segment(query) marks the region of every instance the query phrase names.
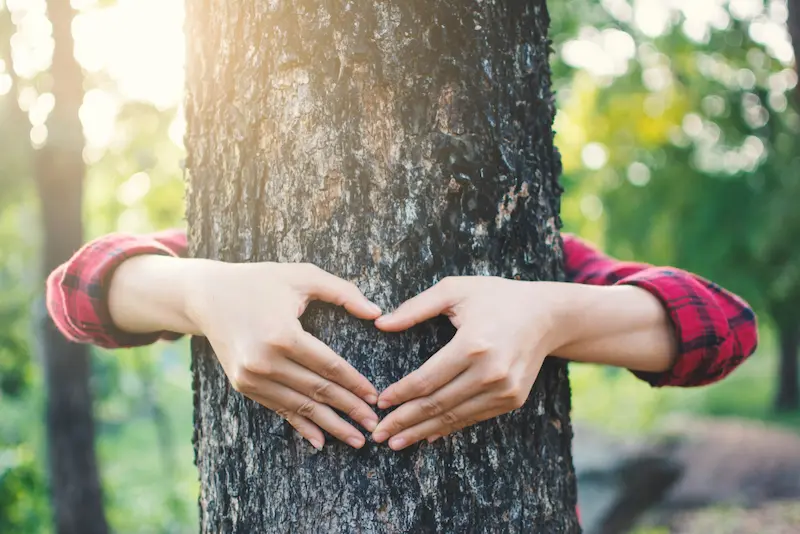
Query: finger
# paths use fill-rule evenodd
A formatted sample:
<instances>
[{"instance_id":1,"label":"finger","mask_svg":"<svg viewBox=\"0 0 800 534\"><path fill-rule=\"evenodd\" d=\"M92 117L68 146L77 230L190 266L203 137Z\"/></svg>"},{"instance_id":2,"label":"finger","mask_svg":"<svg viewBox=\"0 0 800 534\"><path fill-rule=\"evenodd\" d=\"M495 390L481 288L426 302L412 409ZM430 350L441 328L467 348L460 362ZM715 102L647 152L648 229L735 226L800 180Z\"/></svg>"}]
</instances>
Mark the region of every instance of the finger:
<instances>
[{"instance_id":1,"label":"finger","mask_svg":"<svg viewBox=\"0 0 800 534\"><path fill-rule=\"evenodd\" d=\"M389 447L395 450L401 450L430 436L445 436L464 428L485 420L501 415L506 412L500 407L492 407L493 401L491 394L487 393L471 399L451 411L434 418L425 421L401 432L389 440Z\"/></svg>"},{"instance_id":2,"label":"finger","mask_svg":"<svg viewBox=\"0 0 800 534\"><path fill-rule=\"evenodd\" d=\"M384 390L378 398L378 407L382 409L405 402L412 399L429 395L451 381L468 367L470 361L465 355L465 349L462 335L458 331L451 341L431 357L421 366Z\"/></svg>"},{"instance_id":3,"label":"finger","mask_svg":"<svg viewBox=\"0 0 800 534\"><path fill-rule=\"evenodd\" d=\"M480 371L469 371L458 376L431 395L414 399L402 404L380 422L373 432L373 438L376 442L380 442L420 423L446 414L469 399L482 393Z\"/></svg>"},{"instance_id":4,"label":"finger","mask_svg":"<svg viewBox=\"0 0 800 534\"><path fill-rule=\"evenodd\" d=\"M417 324L442 314L454 304L455 294L452 287L454 283L445 279L403 303L391 313L379 317L375 322L376 327L387 332L395 332L405 330Z\"/></svg>"},{"instance_id":5,"label":"finger","mask_svg":"<svg viewBox=\"0 0 800 534\"><path fill-rule=\"evenodd\" d=\"M299 336L297 345L288 357L320 376L343 387L370 404L375 404L378 398L377 391L373 385L360 373L356 369L324 343L307 332L302 332Z\"/></svg>"},{"instance_id":6,"label":"finger","mask_svg":"<svg viewBox=\"0 0 800 534\"><path fill-rule=\"evenodd\" d=\"M365 401L341 386L290 360L282 358L276 365L271 377L275 381L279 382L297 391L318 402L329 405L345 413L352 419L357 421L369 431L374 430L378 423L378 417Z\"/></svg>"},{"instance_id":7,"label":"finger","mask_svg":"<svg viewBox=\"0 0 800 534\"><path fill-rule=\"evenodd\" d=\"M365 442L364 436L354 427L342 419L333 409L281 384L273 383L269 390L269 397L264 398L272 404L278 407L275 411L288 420L297 416L308 419L340 440L355 448L361 448Z\"/></svg>"},{"instance_id":8,"label":"finger","mask_svg":"<svg viewBox=\"0 0 800 534\"><path fill-rule=\"evenodd\" d=\"M311 443L317 450L321 450L324 445L325 441L324 435L321 429L308 419L295 414L287 414L286 419L292 427L296 429L298 433ZM268 409L277 413L280 409L279 406L270 401L266 398L257 394L251 396L252 399Z\"/></svg>"},{"instance_id":9,"label":"finger","mask_svg":"<svg viewBox=\"0 0 800 534\"><path fill-rule=\"evenodd\" d=\"M287 420L292 427L293 427L319 451L323 448L325 441L324 435L321 429L311 421L301 416L294 415L289 417Z\"/></svg>"},{"instance_id":10,"label":"finger","mask_svg":"<svg viewBox=\"0 0 800 534\"><path fill-rule=\"evenodd\" d=\"M305 282L307 294L310 298L342 306L351 314L362 319L374 319L380 316L382 312L379 306L366 298L356 285L315 266L311 266L310 271Z\"/></svg>"}]
</instances>

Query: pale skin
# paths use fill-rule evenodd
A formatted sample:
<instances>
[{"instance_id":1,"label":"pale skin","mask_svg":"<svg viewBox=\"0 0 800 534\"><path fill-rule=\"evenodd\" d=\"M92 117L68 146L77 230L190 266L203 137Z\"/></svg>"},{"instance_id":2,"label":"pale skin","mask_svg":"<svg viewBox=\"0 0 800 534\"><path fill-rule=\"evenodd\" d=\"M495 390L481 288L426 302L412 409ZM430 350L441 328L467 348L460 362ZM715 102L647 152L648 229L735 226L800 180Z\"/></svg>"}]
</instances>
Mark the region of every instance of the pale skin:
<instances>
[{"instance_id":1,"label":"pale skin","mask_svg":"<svg viewBox=\"0 0 800 534\"><path fill-rule=\"evenodd\" d=\"M400 450L422 440L433 441L468 426L517 409L524 403L548 354L578 361L656 372L669 370L678 351L674 331L663 305L647 291L633 286L593 286L553 282L530 282L478 276L446 278L386 315L354 285L310 264L251 263L241 264L146 255L127 260L116 271L109 290L109 307L113 321L121 330L138 333L170 331L207 337L234 389L282 416L317 449L324 445L323 429L356 449L366 444L363 434L338 415L343 412L370 432L375 442L388 442L389 448ZM299 318L313 299L332 303L388 332L397 332L439 315L447 315L458 331L451 341L412 373L380 392L346 360L301 328ZM380 422L371 405L396 408Z\"/></svg>"}]
</instances>

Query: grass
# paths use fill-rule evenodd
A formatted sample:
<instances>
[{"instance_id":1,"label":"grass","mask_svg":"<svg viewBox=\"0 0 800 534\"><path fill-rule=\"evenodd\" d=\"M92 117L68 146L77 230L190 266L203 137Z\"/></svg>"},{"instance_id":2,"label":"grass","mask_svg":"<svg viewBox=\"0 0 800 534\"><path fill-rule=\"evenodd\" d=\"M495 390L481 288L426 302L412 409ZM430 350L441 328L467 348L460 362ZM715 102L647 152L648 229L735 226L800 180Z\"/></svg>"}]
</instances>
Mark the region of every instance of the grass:
<instances>
[{"instance_id":1,"label":"grass","mask_svg":"<svg viewBox=\"0 0 800 534\"><path fill-rule=\"evenodd\" d=\"M742 365L722 381L710 385L693 388L652 388L626 371L587 365L572 365L570 371L573 395L573 418L577 421L589 422L612 432L625 433L645 433L653 429L665 415L679 413L715 417L734 417L770 422L800 432L800 412L781 414L774 413L772 406L775 393L777 357L773 338L765 331L759 349Z\"/></svg>"},{"instance_id":2,"label":"grass","mask_svg":"<svg viewBox=\"0 0 800 534\"><path fill-rule=\"evenodd\" d=\"M181 343L166 350L161 346L157 356L158 373L155 379L155 397L165 416L169 446L165 448L160 442L155 420L149 412L141 410L141 401L132 403L127 418L99 435L98 446L109 521L114 531L129 534L171 534L196 533L198 528L197 499L199 488L191 441L192 429L192 400L191 383L188 365L188 348ZM114 413L118 415L123 411L117 405ZM108 356L119 358L120 353Z\"/></svg>"}]
</instances>

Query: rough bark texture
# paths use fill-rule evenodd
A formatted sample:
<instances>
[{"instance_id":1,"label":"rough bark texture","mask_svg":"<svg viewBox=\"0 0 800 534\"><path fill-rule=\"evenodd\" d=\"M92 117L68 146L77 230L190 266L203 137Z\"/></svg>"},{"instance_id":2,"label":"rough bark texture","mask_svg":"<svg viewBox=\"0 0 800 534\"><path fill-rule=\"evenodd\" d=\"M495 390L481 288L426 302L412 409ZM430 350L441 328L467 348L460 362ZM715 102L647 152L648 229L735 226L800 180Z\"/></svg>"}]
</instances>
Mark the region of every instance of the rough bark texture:
<instances>
[{"instance_id":1,"label":"rough bark texture","mask_svg":"<svg viewBox=\"0 0 800 534\"><path fill-rule=\"evenodd\" d=\"M89 386L90 372L89 350L85 345L70 343L57 330L47 315L42 323L43 355L47 393L46 407L48 454L55 529L58 534L105 534L108 530L103 508L103 503L95 452L92 397ZM82 185L84 174L83 150L84 142L78 111L83 99L82 72L74 58L71 25L74 13L68 0L48 0L48 14L53 27L54 51L51 72L55 106L48 120L48 138L45 146L34 154L34 169L42 210L44 240L43 271L48 273L65 261L82 245Z\"/></svg>"},{"instance_id":2,"label":"rough bark texture","mask_svg":"<svg viewBox=\"0 0 800 534\"><path fill-rule=\"evenodd\" d=\"M191 250L195 256L231 261L312 262L355 283L384 309L392 308L447 275L492 275L529 280L552 280L561 277L561 242L559 236L559 157L553 145L547 9L544 2L424 0L402 2L191 0L187 2L188 69L187 130L188 215ZM232 391L206 342L194 341L195 447L201 482L201 531L209 533L576 532L576 489L571 457L570 397L565 364L547 362L525 408L443 440L397 452L370 442L358 452L336 443L317 453L280 418ZM359 369L381 390L415 368L453 336L447 320L432 321L403 334L386 335L334 308L317 306L304 316L304 325Z\"/></svg>"}]
</instances>

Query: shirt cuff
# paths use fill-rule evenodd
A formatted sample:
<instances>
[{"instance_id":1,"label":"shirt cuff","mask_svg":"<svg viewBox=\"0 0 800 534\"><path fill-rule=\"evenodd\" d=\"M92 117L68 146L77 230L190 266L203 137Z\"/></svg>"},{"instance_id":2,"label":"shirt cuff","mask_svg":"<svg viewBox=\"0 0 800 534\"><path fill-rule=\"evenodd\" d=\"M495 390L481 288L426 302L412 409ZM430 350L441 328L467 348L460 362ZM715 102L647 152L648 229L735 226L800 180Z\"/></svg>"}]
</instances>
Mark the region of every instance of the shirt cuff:
<instances>
[{"instance_id":1,"label":"shirt cuff","mask_svg":"<svg viewBox=\"0 0 800 534\"><path fill-rule=\"evenodd\" d=\"M722 309L716 305L714 295L690 274L677 269L651 267L622 279L615 285L630 285L642 288L657 298L662 304L668 315L676 336L678 351L671 369L661 372L630 371L636 376L654 387L673 386L685 387L705 384L716 380L715 365L719 358L718 349L730 335L730 326Z\"/></svg>"},{"instance_id":2,"label":"shirt cuff","mask_svg":"<svg viewBox=\"0 0 800 534\"><path fill-rule=\"evenodd\" d=\"M73 257L62 272L59 286L64 316L76 341L90 343L105 348L123 348L149 345L160 339L179 339L181 334L170 332L134 333L123 331L114 324L110 314L108 294L112 278L117 268L126 260L140 255L158 255L176 257L175 253L155 239L139 236L120 234L110 234L89 243L77 253Z\"/></svg>"}]
</instances>

